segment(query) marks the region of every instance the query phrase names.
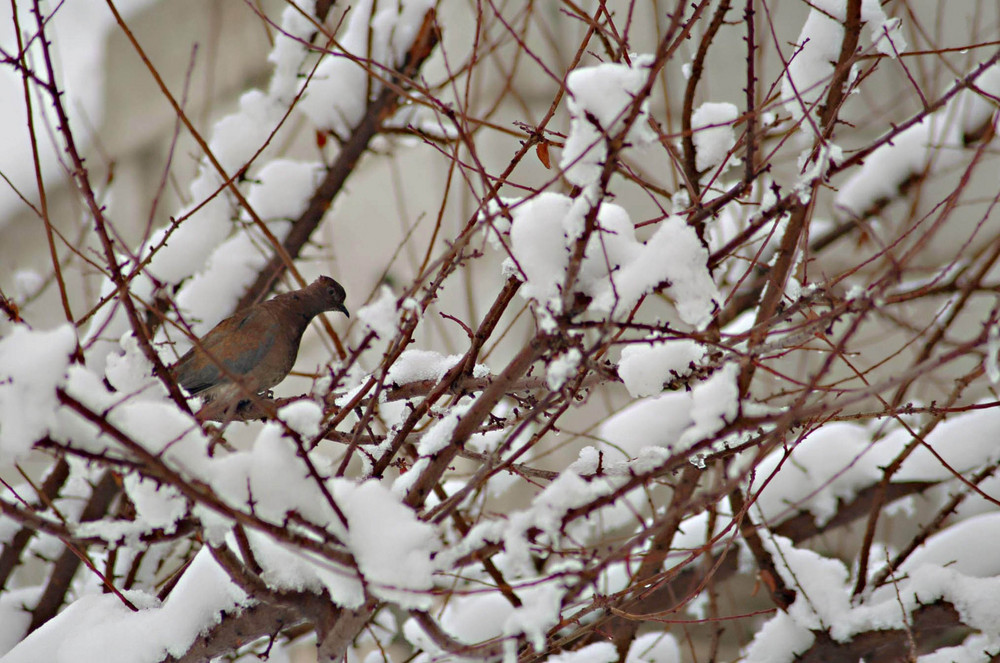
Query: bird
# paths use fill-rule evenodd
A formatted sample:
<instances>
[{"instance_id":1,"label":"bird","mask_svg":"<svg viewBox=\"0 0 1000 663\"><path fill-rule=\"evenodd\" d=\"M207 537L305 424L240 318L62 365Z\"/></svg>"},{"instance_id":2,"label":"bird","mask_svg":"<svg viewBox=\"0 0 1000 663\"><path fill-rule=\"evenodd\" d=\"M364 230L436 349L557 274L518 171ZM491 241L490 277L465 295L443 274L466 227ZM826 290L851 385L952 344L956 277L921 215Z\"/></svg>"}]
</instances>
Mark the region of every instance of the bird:
<instances>
[{"instance_id":1,"label":"bird","mask_svg":"<svg viewBox=\"0 0 1000 663\"><path fill-rule=\"evenodd\" d=\"M232 417L242 402L267 392L286 377L294 365L303 334L314 317L326 311L339 311L351 317L345 305L346 292L338 282L328 276L321 276L304 288L280 294L267 301L247 307L221 322L194 344L170 369L173 376L190 395L202 397L204 405L197 417L202 420Z\"/></svg>"}]
</instances>

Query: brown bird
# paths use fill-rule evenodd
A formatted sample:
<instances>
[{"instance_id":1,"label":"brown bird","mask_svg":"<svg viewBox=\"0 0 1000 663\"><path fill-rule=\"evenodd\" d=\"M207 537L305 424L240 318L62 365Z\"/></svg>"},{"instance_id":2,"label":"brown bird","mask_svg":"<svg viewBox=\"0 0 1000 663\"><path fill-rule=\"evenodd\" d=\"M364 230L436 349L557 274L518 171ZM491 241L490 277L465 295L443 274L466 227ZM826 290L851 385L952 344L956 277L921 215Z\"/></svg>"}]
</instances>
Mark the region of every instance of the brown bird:
<instances>
[{"instance_id":1,"label":"brown bird","mask_svg":"<svg viewBox=\"0 0 1000 663\"><path fill-rule=\"evenodd\" d=\"M198 341L171 369L178 382L192 395L202 396L206 403L198 418L208 419L235 412L241 401L266 392L285 378L293 367L304 331L315 316L325 311L339 311L350 317L345 305L345 291L337 281L322 275L305 288L278 295L269 300L247 308L222 321Z\"/></svg>"}]
</instances>

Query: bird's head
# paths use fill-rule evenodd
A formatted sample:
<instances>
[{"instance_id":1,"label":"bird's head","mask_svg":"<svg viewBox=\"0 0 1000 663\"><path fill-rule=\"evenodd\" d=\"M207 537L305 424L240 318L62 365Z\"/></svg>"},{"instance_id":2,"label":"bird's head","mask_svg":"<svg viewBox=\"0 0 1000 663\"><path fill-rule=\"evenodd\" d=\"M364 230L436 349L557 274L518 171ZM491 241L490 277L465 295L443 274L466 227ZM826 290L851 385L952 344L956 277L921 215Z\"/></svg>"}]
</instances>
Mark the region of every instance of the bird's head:
<instances>
[{"instance_id":1,"label":"bird's head","mask_svg":"<svg viewBox=\"0 0 1000 663\"><path fill-rule=\"evenodd\" d=\"M318 300L323 307L322 311L340 311L350 318L350 315L345 305L346 294L344 288L335 280L326 276L320 276L308 287L316 293Z\"/></svg>"}]
</instances>

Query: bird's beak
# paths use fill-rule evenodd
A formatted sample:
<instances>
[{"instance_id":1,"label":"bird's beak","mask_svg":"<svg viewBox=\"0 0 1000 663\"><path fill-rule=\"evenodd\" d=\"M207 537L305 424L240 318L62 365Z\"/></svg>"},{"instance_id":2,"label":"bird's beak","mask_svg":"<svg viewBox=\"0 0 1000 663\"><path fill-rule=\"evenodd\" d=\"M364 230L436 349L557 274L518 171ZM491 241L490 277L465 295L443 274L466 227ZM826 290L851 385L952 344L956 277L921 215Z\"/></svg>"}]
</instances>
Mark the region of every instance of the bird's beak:
<instances>
[{"instance_id":1,"label":"bird's beak","mask_svg":"<svg viewBox=\"0 0 1000 663\"><path fill-rule=\"evenodd\" d=\"M336 310L337 310L343 313L346 317L350 318L350 315L345 305L341 304Z\"/></svg>"}]
</instances>

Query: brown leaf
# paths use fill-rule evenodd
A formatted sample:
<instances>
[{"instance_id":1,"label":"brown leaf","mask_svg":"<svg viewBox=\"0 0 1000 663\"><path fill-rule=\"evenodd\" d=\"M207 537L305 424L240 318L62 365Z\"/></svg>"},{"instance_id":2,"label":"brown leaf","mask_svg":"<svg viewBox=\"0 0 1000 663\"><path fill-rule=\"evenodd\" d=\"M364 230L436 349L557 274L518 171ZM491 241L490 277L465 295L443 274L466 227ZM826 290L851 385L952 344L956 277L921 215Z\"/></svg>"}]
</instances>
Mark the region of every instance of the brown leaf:
<instances>
[{"instance_id":1,"label":"brown leaf","mask_svg":"<svg viewBox=\"0 0 1000 663\"><path fill-rule=\"evenodd\" d=\"M551 169L551 165L548 147L548 143L543 141L536 145L536 154L539 160L546 169Z\"/></svg>"}]
</instances>

